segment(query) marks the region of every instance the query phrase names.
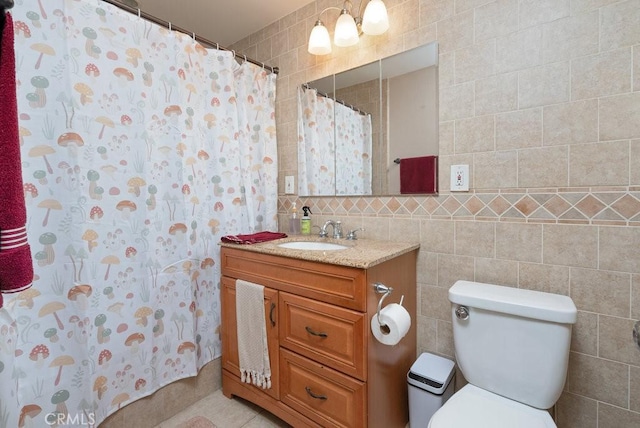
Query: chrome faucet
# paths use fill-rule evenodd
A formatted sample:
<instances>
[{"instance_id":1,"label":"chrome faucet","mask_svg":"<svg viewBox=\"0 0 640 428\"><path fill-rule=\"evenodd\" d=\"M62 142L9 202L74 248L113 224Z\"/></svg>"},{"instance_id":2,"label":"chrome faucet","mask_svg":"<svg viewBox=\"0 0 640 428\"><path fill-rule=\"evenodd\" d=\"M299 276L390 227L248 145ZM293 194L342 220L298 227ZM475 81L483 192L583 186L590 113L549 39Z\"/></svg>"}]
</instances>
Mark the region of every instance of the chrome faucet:
<instances>
[{"instance_id":1,"label":"chrome faucet","mask_svg":"<svg viewBox=\"0 0 640 428\"><path fill-rule=\"evenodd\" d=\"M349 231L346 237L347 240L356 240L358 239L356 233L356 232L366 230L363 228L359 228Z\"/></svg>"},{"instance_id":2,"label":"chrome faucet","mask_svg":"<svg viewBox=\"0 0 640 428\"><path fill-rule=\"evenodd\" d=\"M333 228L333 239L339 239L343 238L343 234L341 226L341 221L328 220L324 224L320 230L319 237L324 238L328 237L327 226L331 225Z\"/></svg>"}]
</instances>

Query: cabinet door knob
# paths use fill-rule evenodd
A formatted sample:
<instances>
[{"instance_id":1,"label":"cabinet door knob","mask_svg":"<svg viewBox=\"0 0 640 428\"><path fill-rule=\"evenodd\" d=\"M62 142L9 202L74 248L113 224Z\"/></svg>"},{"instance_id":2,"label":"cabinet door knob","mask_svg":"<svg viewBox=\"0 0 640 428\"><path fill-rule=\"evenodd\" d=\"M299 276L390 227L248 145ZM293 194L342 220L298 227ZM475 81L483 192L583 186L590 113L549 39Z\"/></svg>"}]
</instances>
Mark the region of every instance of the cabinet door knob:
<instances>
[{"instance_id":1,"label":"cabinet door knob","mask_svg":"<svg viewBox=\"0 0 640 428\"><path fill-rule=\"evenodd\" d=\"M272 326L275 327L276 323L274 317L274 311L276 306L275 303L271 303L270 311L269 315L270 321Z\"/></svg>"},{"instance_id":2,"label":"cabinet door knob","mask_svg":"<svg viewBox=\"0 0 640 428\"><path fill-rule=\"evenodd\" d=\"M316 394L312 391L310 387L306 386L305 389L308 395L315 399L323 400L327 400L327 396L325 395L320 394Z\"/></svg>"},{"instance_id":3,"label":"cabinet door knob","mask_svg":"<svg viewBox=\"0 0 640 428\"><path fill-rule=\"evenodd\" d=\"M325 338L329 336L327 334L322 332L318 332L314 331L311 327L307 326L306 325L305 329L309 334L320 337Z\"/></svg>"}]
</instances>

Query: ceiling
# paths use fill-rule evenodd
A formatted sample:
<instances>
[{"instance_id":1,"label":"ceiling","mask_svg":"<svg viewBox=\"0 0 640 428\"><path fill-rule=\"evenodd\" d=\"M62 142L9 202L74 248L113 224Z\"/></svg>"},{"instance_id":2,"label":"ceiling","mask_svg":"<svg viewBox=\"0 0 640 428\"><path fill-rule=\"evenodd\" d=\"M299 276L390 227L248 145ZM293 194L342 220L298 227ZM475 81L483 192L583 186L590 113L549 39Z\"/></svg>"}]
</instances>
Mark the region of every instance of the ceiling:
<instances>
[{"instance_id":1,"label":"ceiling","mask_svg":"<svg viewBox=\"0 0 640 428\"><path fill-rule=\"evenodd\" d=\"M139 6L142 11L157 17L211 41L227 47L315 0L137 0ZM129 0L119 0L126 4L131 4Z\"/></svg>"}]
</instances>

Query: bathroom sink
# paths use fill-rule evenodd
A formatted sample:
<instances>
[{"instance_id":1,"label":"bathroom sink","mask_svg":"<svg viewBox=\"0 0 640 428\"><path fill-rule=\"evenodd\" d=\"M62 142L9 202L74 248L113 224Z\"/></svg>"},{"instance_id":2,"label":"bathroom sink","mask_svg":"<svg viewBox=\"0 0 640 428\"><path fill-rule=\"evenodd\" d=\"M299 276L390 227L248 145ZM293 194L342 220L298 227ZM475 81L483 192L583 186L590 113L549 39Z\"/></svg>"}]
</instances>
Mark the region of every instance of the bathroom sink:
<instances>
[{"instance_id":1,"label":"bathroom sink","mask_svg":"<svg viewBox=\"0 0 640 428\"><path fill-rule=\"evenodd\" d=\"M278 244L279 247L283 248L300 250L323 251L328 251L341 250L349 248L349 247L343 245L325 242L307 241L292 241L294 242L289 242Z\"/></svg>"}]
</instances>

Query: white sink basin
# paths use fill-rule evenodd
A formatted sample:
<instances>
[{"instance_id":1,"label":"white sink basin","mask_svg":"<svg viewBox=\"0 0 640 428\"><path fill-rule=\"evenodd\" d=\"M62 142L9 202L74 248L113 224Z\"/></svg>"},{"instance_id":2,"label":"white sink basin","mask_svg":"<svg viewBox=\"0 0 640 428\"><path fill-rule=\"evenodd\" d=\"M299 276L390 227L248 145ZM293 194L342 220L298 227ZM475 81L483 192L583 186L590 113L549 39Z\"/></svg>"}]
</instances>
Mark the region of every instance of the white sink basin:
<instances>
[{"instance_id":1,"label":"white sink basin","mask_svg":"<svg viewBox=\"0 0 640 428\"><path fill-rule=\"evenodd\" d=\"M295 241L291 242L288 242L277 245L282 248L301 250L324 251L328 251L341 250L349 248L349 247L343 245L331 243L324 242L308 241Z\"/></svg>"}]
</instances>

